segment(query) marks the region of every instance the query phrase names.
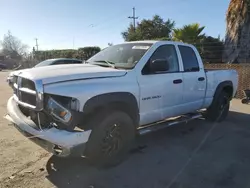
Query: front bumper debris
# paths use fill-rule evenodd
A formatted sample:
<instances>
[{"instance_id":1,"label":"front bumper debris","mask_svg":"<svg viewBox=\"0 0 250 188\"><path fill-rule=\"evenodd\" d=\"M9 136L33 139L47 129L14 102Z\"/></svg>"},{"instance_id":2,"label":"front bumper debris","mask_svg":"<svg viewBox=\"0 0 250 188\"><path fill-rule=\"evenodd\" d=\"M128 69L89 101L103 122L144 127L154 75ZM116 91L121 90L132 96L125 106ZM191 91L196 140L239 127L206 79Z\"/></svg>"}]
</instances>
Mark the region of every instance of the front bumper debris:
<instances>
[{"instance_id":1,"label":"front bumper debris","mask_svg":"<svg viewBox=\"0 0 250 188\"><path fill-rule=\"evenodd\" d=\"M25 136L49 152L62 157L73 156L82 156L84 152L85 146L90 136L91 130L80 132L71 132L63 130L60 130L54 127L46 129L36 129L33 127L38 127L36 124L22 113L13 97L8 100L7 106L7 110L8 114L4 117L14 124L15 127Z\"/></svg>"}]
</instances>

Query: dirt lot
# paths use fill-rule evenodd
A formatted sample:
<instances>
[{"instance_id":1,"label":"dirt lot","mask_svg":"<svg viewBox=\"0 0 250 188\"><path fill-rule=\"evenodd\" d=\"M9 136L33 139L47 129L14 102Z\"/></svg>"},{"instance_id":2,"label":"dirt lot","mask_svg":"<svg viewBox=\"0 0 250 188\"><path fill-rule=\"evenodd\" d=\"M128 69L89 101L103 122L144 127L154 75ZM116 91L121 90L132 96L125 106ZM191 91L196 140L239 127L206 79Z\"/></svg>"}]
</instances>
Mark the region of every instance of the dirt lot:
<instances>
[{"instance_id":1,"label":"dirt lot","mask_svg":"<svg viewBox=\"0 0 250 188\"><path fill-rule=\"evenodd\" d=\"M250 145L250 105L241 105L239 100L233 100L231 107L231 111L227 120L220 124L212 124L202 120L196 120L189 123L180 125L163 130L140 138L126 161L117 167L108 169L98 169L88 166L84 160L76 159L60 159L52 156L25 138L2 118L6 112L6 102L11 93L5 81L7 74L6 72L0 72L0 148L0 187L69 187L94 188L112 187L137 188L203 188L222 187L246 188L250 187Z\"/></svg>"}]
</instances>

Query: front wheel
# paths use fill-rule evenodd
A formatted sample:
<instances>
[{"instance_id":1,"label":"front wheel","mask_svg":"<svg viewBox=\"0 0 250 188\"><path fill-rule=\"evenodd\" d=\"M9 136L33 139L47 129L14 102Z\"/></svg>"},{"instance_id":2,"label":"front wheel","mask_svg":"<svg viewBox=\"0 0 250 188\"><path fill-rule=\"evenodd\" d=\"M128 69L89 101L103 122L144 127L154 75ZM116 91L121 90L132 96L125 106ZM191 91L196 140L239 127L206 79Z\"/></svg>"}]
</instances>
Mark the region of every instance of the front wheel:
<instances>
[{"instance_id":1,"label":"front wheel","mask_svg":"<svg viewBox=\"0 0 250 188\"><path fill-rule=\"evenodd\" d=\"M123 112L119 111L115 111L111 112L102 112L97 115L91 123L92 129L91 135L86 147L85 154L89 161L93 164L100 166L113 166L119 164L125 157L128 152L133 141L135 137L135 128L132 120L129 115Z\"/></svg>"},{"instance_id":2,"label":"front wheel","mask_svg":"<svg viewBox=\"0 0 250 188\"><path fill-rule=\"evenodd\" d=\"M230 99L229 94L224 91L222 91L217 98L216 100L215 98L211 105L207 110L205 114L205 117L207 120L220 122L224 120L227 116L229 111L230 105Z\"/></svg>"}]
</instances>

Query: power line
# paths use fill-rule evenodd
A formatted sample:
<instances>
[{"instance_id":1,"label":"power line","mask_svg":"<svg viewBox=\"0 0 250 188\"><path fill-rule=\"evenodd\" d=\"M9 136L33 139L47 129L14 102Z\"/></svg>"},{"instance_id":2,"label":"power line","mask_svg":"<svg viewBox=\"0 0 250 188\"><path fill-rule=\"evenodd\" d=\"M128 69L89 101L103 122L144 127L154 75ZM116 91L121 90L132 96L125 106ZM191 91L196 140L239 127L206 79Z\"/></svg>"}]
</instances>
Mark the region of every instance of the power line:
<instances>
[{"instance_id":1,"label":"power line","mask_svg":"<svg viewBox=\"0 0 250 188\"><path fill-rule=\"evenodd\" d=\"M133 19L133 23L134 33L135 31L135 27L136 23L135 25L135 20L139 18L135 16L135 7L133 7L133 16L130 16L127 18L132 19Z\"/></svg>"}]
</instances>

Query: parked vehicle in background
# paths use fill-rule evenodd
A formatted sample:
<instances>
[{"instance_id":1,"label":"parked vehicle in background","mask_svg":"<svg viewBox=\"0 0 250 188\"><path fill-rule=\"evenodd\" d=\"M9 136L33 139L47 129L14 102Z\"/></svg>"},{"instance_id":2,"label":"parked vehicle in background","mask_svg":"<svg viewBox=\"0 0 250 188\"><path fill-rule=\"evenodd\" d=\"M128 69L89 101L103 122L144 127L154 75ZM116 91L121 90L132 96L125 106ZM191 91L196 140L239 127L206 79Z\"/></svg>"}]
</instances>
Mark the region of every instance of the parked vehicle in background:
<instances>
[{"instance_id":1,"label":"parked vehicle in background","mask_svg":"<svg viewBox=\"0 0 250 188\"><path fill-rule=\"evenodd\" d=\"M221 122L227 117L231 100L235 95L238 84L238 73L234 70L205 70L200 56L196 48L192 45L177 42L165 41L139 41L125 43L108 47L87 60L87 64L75 65L65 65L51 66L24 70L11 76L13 81L12 87L15 94L8 100L7 108L8 114L6 118L10 121L22 132L41 146L55 155L64 157L72 155L84 156L92 162L99 164L117 164L129 150L131 144L137 135L145 134L165 127L174 125L204 116L207 120ZM205 109L205 113L200 112Z\"/></svg>"},{"instance_id":2,"label":"parked vehicle in background","mask_svg":"<svg viewBox=\"0 0 250 188\"><path fill-rule=\"evenodd\" d=\"M63 65L70 64L84 64L84 61L78 59L64 58L58 58L54 59L48 59L41 62L34 66L33 68L43 67L47 66L56 65L61 65L65 64ZM17 74L22 71L23 71L22 68L21 70L17 70L10 73L7 78L7 81L11 86L12 82L12 75ZM1 66L0 69L1 71Z\"/></svg>"},{"instance_id":3,"label":"parked vehicle in background","mask_svg":"<svg viewBox=\"0 0 250 188\"><path fill-rule=\"evenodd\" d=\"M48 59L39 63L33 67L39 67L51 65L67 64L82 64L83 62L83 61L78 59L62 58L58 58L54 59Z\"/></svg>"},{"instance_id":4,"label":"parked vehicle in background","mask_svg":"<svg viewBox=\"0 0 250 188\"><path fill-rule=\"evenodd\" d=\"M0 71L4 70L2 69L7 69L7 66L5 64L1 63L0 64Z\"/></svg>"},{"instance_id":5,"label":"parked vehicle in background","mask_svg":"<svg viewBox=\"0 0 250 188\"><path fill-rule=\"evenodd\" d=\"M242 104L249 104L250 102L250 89L245 89L247 90L243 90L245 97L241 100Z\"/></svg>"}]
</instances>

